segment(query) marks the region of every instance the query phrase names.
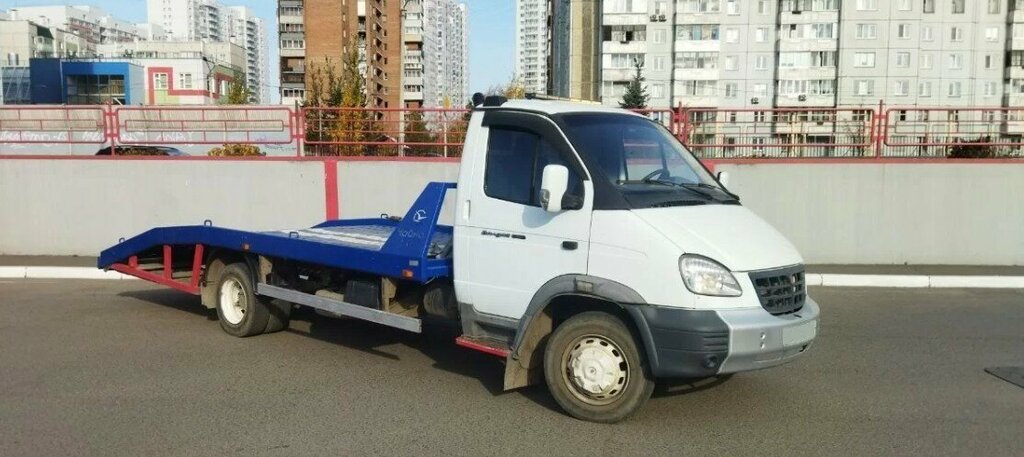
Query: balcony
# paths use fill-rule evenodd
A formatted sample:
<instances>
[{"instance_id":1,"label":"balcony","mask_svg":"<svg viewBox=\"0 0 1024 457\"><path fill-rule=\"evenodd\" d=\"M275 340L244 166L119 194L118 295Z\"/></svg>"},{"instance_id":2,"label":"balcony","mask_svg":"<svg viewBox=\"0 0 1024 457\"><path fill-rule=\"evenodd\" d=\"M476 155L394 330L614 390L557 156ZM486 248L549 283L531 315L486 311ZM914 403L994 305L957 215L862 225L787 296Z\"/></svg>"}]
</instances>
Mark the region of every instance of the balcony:
<instances>
[{"instance_id":1,"label":"balcony","mask_svg":"<svg viewBox=\"0 0 1024 457\"><path fill-rule=\"evenodd\" d=\"M779 51L793 51L800 52L823 51L834 51L838 49L838 39L803 38L779 38Z\"/></svg>"},{"instance_id":2,"label":"balcony","mask_svg":"<svg viewBox=\"0 0 1024 457\"><path fill-rule=\"evenodd\" d=\"M1015 10L1010 13L1009 20L1010 22L1016 24L1024 24L1024 10Z\"/></svg>"},{"instance_id":3,"label":"balcony","mask_svg":"<svg viewBox=\"0 0 1024 457\"><path fill-rule=\"evenodd\" d=\"M606 41L602 43L602 49L604 53L647 53L647 41L631 41L627 42L611 41Z\"/></svg>"},{"instance_id":4,"label":"balcony","mask_svg":"<svg viewBox=\"0 0 1024 457\"><path fill-rule=\"evenodd\" d=\"M287 49L280 49L280 57L305 57L305 49L293 49L289 48Z\"/></svg>"},{"instance_id":5,"label":"balcony","mask_svg":"<svg viewBox=\"0 0 1024 457\"><path fill-rule=\"evenodd\" d=\"M802 67L796 68L778 67L778 79L785 80L789 79L798 80L832 79L836 79L837 73L835 67Z\"/></svg>"},{"instance_id":6,"label":"balcony","mask_svg":"<svg viewBox=\"0 0 1024 457\"><path fill-rule=\"evenodd\" d=\"M825 23L839 23L839 11L802 11L798 14L791 11L782 11L779 16L780 24L802 24Z\"/></svg>"},{"instance_id":7,"label":"balcony","mask_svg":"<svg viewBox=\"0 0 1024 457\"><path fill-rule=\"evenodd\" d=\"M1007 79L1013 79L1024 80L1024 66L1008 66L1005 73ZM1010 105L1013 106L1020 106L1018 105Z\"/></svg>"},{"instance_id":8,"label":"balcony","mask_svg":"<svg viewBox=\"0 0 1024 457\"><path fill-rule=\"evenodd\" d=\"M719 52L721 48L721 41L717 40L675 40L675 48L676 52Z\"/></svg>"},{"instance_id":9,"label":"balcony","mask_svg":"<svg viewBox=\"0 0 1024 457\"><path fill-rule=\"evenodd\" d=\"M673 70L674 79L678 81L685 80L718 80L720 76L720 72L718 68L677 68Z\"/></svg>"},{"instance_id":10,"label":"balcony","mask_svg":"<svg viewBox=\"0 0 1024 457\"><path fill-rule=\"evenodd\" d=\"M801 95L776 95L775 106L780 107L834 107L836 104L836 99L834 95L816 95L805 94Z\"/></svg>"}]
</instances>

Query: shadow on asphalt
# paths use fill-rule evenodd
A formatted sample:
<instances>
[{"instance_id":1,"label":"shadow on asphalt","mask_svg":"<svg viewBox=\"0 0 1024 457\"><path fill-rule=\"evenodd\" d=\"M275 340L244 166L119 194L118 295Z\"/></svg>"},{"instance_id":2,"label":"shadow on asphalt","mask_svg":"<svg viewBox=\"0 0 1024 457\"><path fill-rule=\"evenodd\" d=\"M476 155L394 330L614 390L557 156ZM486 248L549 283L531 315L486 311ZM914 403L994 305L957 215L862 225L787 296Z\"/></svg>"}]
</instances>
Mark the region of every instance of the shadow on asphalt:
<instances>
[{"instance_id":1,"label":"shadow on asphalt","mask_svg":"<svg viewBox=\"0 0 1024 457\"><path fill-rule=\"evenodd\" d=\"M503 361L497 358L460 347L453 343L459 332L454 328L435 325L424 325L422 334L415 334L355 319L341 319L323 316L306 307L298 307L293 311L292 320L308 322L309 330L305 331L290 327L285 332L311 338L393 361L400 361L399 356L377 349L384 346L399 344L415 349L434 361L433 367L454 374L475 379L493 396L505 395L503 388L504 367ZM218 320L216 310L204 308L197 296L191 296L171 289L157 289L121 292L120 296L155 304L190 313L214 321ZM704 379L681 379L659 380L652 398L668 398L695 393L716 387L728 381L731 375ZM562 411L547 390L544 384L516 390L515 392L543 407L560 414Z\"/></svg>"},{"instance_id":2,"label":"shadow on asphalt","mask_svg":"<svg viewBox=\"0 0 1024 457\"><path fill-rule=\"evenodd\" d=\"M160 305L207 318L209 320L217 320L217 310L209 309L202 305L199 297L191 295L172 289L152 289L150 290L138 290L121 292L117 296L125 297Z\"/></svg>"}]
</instances>

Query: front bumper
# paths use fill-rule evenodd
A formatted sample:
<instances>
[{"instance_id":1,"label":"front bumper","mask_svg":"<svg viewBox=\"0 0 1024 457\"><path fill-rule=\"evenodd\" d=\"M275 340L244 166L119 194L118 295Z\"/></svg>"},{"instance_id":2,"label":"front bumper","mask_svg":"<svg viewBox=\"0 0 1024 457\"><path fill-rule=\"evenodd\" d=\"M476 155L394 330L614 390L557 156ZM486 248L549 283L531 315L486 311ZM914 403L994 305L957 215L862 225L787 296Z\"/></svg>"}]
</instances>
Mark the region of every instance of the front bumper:
<instances>
[{"instance_id":1,"label":"front bumper","mask_svg":"<svg viewBox=\"0 0 1024 457\"><path fill-rule=\"evenodd\" d=\"M761 369L779 365L790 361L809 348L816 336L820 308L808 297L803 308L792 314L775 316L760 308L725 310L696 310L648 305L638 305L626 307L635 320L646 350L653 376L663 378L696 378Z\"/></svg>"}]
</instances>

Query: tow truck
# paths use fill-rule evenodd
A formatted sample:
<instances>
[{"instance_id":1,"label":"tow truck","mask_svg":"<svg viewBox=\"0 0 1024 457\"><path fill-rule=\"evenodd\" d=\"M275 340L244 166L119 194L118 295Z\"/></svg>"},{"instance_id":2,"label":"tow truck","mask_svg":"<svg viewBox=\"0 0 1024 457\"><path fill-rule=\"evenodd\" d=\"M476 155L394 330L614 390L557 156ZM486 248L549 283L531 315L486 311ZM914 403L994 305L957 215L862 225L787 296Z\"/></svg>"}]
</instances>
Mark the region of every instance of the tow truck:
<instances>
[{"instance_id":1,"label":"tow truck","mask_svg":"<svg viewBox=\"0 0 1024 457\"><path fill-rule=\"evenodd\" d=\"M201 296L201 304L216 309L221 328L231 336L250 337L287 328L293 309L300 306L413 332L422 332L424 319L448 321L462 330L454 343L504 359L504 389L510 390L544 382L557 403L571 416L588 421L614 423L633 415L650 398L657 379L706 378L776 366L794 360L811 346L817 334L819 307L807 294L802 257L786 238L744 206L725 186L726 177L713 175L662 124L626 110L557 101L475 97L478 104L470 118L458 183L429 183L404 216L328 221L310 228L257 232L203 225L154 228L102 251L97 266ZM454 225L439 224L446 195L454 193Z\"/></svg>"}]
</instances>

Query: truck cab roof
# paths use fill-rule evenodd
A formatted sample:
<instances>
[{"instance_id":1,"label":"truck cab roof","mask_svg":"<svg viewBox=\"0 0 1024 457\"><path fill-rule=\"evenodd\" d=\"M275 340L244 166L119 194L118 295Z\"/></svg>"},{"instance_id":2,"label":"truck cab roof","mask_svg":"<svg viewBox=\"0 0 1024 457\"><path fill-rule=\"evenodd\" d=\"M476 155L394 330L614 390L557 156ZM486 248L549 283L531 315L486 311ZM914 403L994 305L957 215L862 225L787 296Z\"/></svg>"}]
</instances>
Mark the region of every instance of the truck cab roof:
<instances>
[{"instance_id":1,"label":"truck cab roof","mask_svg":"<svg viewBox=\"0 0 1024 457\"><path fill-rule=\"evenodd\" d=\"M514 109L538 112L549 115L572 113L605 113L628 114L636 114L626 110L593 103L573 102L557 100L539 100L517 99L505 102L499 106L486 106L479 108L484 110L505 109Z\"/></svg>"}]
</instances>

